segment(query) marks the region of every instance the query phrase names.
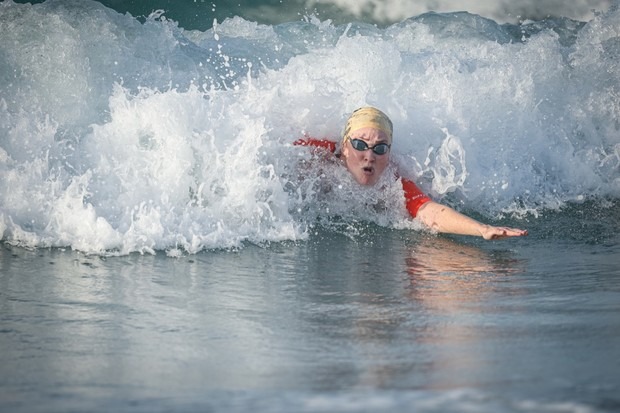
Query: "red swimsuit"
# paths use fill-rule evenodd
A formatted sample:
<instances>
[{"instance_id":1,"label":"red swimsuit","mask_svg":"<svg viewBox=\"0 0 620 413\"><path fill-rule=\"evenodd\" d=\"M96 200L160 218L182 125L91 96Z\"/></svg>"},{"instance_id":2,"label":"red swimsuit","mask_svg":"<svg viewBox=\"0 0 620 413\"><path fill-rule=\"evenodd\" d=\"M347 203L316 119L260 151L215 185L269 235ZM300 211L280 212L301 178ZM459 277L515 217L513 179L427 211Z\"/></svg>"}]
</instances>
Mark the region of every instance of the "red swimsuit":
<instances>
[{"instance_id":1,"label":"red swimsuit","mask_svg":"<svg viewBox=\"0 0 620 413\"><path fill-rule=\"evenodd\" d=\"M406 207L409 213L413 217L415 217L420 207L427 202L432 200L418 188L413 181L401 178L406 202ZM318 139L307 137L309 138L300 139L294 142L294 145L303 146L312 146L326 149L330 152L334 153L336 149L336 143L327 139Z\"/></svg>"}]
</instances>

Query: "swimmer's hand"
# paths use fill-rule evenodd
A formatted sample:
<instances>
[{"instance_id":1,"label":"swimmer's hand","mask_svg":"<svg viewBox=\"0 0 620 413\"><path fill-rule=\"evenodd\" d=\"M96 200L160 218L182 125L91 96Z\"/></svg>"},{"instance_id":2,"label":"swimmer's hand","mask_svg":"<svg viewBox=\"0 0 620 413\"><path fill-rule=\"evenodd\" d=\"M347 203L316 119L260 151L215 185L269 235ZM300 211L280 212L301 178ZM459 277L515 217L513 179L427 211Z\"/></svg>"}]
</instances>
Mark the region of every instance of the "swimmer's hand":
<instances>
[{"instance_id":1,"label":"swimmer's hand","mask_svg":"<svg viewBox=\"0 0 620 413\"><path fill-rule=\"evenodd\" d=\"M486 240L492 240L505 238L510 237L528 236L528 231L520 229L505 227L497 227L488 225L484 225L480 232L482 237Z\"/></svg>"}]
</instances>

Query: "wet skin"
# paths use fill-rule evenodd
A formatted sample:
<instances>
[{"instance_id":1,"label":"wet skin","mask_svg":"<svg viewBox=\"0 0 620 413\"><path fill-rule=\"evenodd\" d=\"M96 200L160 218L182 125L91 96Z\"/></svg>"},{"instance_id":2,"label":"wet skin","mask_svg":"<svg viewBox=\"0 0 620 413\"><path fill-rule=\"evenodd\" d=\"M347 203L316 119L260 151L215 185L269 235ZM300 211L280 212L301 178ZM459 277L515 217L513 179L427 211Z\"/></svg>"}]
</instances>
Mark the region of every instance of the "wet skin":
<instances>
[{"instance_id":1,"label":"wet skin","mask_svg":"<svg viewBox=\"0 0 620 413\"><path fill-rule=\"evenodd\" d=\"M342 151L342 157L347 168L357 182L362 185L374 185L379 179L389 163L390 155L389 150L386 154L380 155L375 154L370 148L380 143L391 143L386 133L380 130L371 127L367 127L353 131L349 139L344 143ZM365 141L369 147L369 149L362 151L354 149L351 144L351 139L359 139Z\"/></svg>"}]
</instances>

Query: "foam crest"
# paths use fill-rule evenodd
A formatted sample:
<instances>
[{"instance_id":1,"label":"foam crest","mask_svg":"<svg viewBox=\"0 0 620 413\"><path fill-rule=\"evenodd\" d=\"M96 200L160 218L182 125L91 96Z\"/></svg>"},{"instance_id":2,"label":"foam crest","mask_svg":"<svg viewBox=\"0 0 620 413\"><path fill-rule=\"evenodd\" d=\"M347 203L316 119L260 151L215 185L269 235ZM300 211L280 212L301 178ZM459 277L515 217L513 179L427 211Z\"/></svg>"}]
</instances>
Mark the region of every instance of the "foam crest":
<instances>
[{"instance_id":1,"label":"foam crest","mask_svg":"<svg viewBox=\"0 0 620 413\"><path fill-rule=\"evenodd\" d=\"M238 246L241 241L262 242L303 237L303 229L290 219L279 180L270 164L260 163L262 142L265 132L262 118L248 118L239 105L220 106L218 93L213 94L210 101L195 87L185 92L171 91L128 96L126 91L118 89L111 103L112 121L96 128L86 139L87 153L100 154L95 162L85 167L95 173L91 186L93 190L89 201L113 220L113 226L124 230L131 236L123 251L133 249L141 233L150 243L146 249L163 249L171 246L192 252L207 248ZM171 112L174 107L183 108Z\"/></svg>"}]
</instances>

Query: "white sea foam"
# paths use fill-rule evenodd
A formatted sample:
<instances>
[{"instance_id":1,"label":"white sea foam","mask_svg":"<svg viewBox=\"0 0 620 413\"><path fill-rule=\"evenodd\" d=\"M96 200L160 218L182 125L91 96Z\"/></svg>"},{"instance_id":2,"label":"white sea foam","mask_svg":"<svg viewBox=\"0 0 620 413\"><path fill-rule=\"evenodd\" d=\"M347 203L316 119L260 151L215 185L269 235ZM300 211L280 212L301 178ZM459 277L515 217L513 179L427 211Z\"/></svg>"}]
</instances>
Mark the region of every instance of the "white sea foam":
<instances>
[{"instance_id":1,"label":"white sea foam","mask_svg":"<svg viewBox=\"0 0 620 413\"><path fill-rule=\"evenodd\" d=\"M88 252L127 253L159 250L196 252L202 249L238 247L244 243L304 239L317 224L337 225L364 220L387 226L408 226L397 181L390 172L379 187L360 191L342 167L291 143L305 134L337 139L346 116L359 105L372 104L389 113L395 124L394 171L417 180L422 188L439 200L456 203L492 217L556 206L568 201L620 196L619 103L620 12L613 9L585 24L565 19L506 26L468 13L423 15L383 29L359 24L338 26L315 19L269 27L234 17L205 32L186 31L155 13L144 24L90 1L56 0L37 5L0 3L0 227L2 240L28 246L68 246Z\"/></svg>"}]
</instances>

